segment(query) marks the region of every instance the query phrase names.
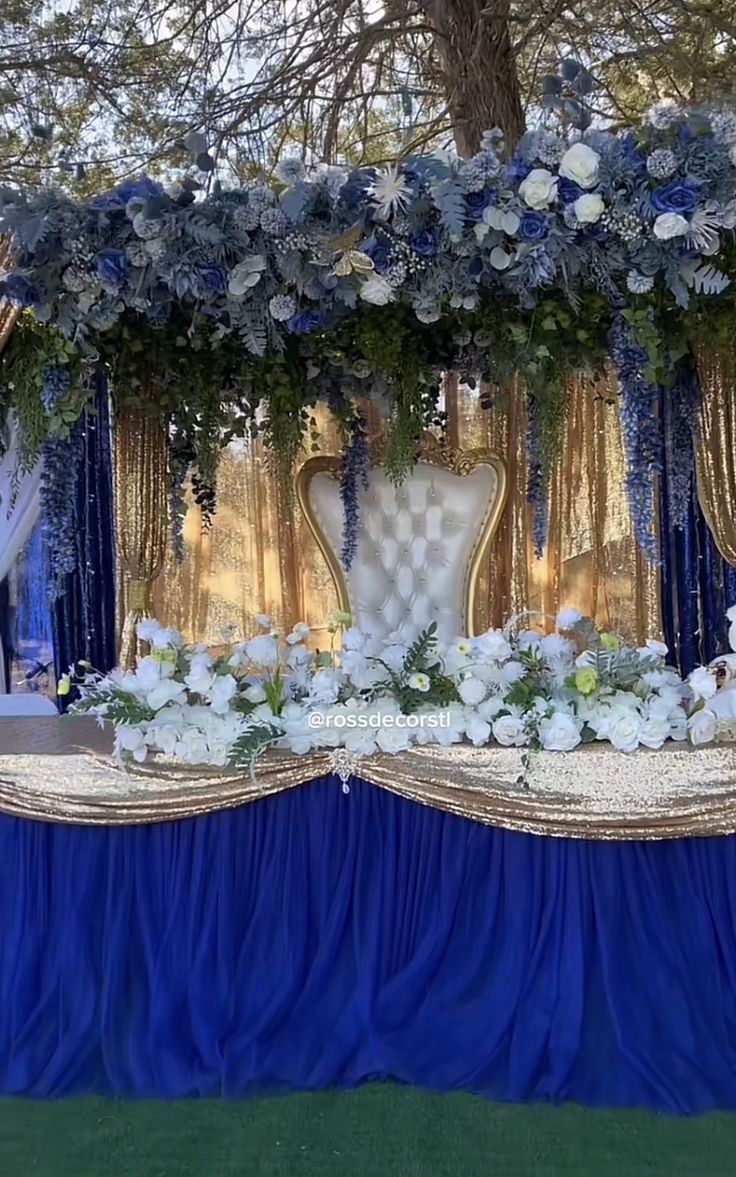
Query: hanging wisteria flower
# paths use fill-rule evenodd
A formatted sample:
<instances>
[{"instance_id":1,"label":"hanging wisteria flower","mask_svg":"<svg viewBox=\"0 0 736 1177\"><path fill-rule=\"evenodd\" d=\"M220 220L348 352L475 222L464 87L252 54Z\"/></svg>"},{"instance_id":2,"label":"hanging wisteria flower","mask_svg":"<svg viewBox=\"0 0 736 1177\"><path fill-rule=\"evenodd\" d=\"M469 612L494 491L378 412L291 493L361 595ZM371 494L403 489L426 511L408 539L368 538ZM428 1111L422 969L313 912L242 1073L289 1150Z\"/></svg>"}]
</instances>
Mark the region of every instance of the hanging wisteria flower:
<instances>
[{"instance_id":1,"label":"hanging wisteria flower","mask_svg":"<svg viewBox=\"0 0 736 1177\"><path fill-rule=\"evenodd\" d=\"M395 214L402 211L407 207L412 195L412 190L405 177L396 165L377 170L375 178L368 188L368 194L371 201L377 208L379 214L384 220L388 220Z\"/></svg>"},{"instance_id":2,"label":"hanging wisteria flower","mask_svg":"<svg viewBox=\"0 0 736 1177\"><path fill-rule=\"evenodd\" d=\"M50 415L56 411L67 396L69 392L71 380L69 369L58 366L48 366L43 371L43 383L41 398L45 412Z\"/></svg>"},{"instance_id":3,"label":"hanging wisteria flower","mask_svg":"<svg viewBox=\"0 0 736 1177\"><path fill-rule=\"evenodd\" d=\"M370 461L366 419L362 413L357 412L350 424L350 435L343 459L340 486L340 491L344 514L344 523L342 557L343 566L348 570L351 566L357 550L359 517L358 504L360 490L368 491L368 473Z\"/></svg>"},{"instance_id":4,"label":"hanging wisteria flower","mask_svg":"<svg viewBox=\"0 0 736 1177\"><path fill-rule=\"evenodd\" d=\"M291 186L299 182L304 179L306 172L306 168L303 160L297 156L290 156L284 158L278 162L275 171L276 176L281 182L287 186Z\"/></svg>"},{"instance_id":5,"label":"hanging wisteria flower","mask_svg":"<svg viewBox=\"0 0 736 1177\"><path fill-rule=\"evenodd\" d=\"M276 295L269 300L269 311L271 315L276 321L283 322L287 321L296 314L296 303L291 295Z\"/></svg>"}]
</instances>

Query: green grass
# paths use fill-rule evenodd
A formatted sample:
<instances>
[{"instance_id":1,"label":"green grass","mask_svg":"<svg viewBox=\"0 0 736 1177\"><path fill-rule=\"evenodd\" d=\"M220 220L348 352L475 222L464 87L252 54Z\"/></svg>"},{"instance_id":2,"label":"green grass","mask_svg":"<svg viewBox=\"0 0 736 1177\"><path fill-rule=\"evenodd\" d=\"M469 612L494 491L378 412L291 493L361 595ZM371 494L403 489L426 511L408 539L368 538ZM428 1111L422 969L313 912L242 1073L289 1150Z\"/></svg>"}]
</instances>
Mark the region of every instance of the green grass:
<instances>
[{"instance_id":1,"label":"green grass","mask_svg":"<svg viewBox=\"0 0 736 1177\"><path fill-rule=\"evenodd\" d=\"M438 1097L399 1087L375 1086L353 1093L306 1095L249 1102L118 1103L92 1099L52 1103L0 1100L0 1177L466 1177L733 1177L736 1173L736 1116L718 1115L688 1120L659 1117L643 1112L597 1112L573 1106L559 1108L496 1105L465 1095Z\"/></svg>"}]
</instances>

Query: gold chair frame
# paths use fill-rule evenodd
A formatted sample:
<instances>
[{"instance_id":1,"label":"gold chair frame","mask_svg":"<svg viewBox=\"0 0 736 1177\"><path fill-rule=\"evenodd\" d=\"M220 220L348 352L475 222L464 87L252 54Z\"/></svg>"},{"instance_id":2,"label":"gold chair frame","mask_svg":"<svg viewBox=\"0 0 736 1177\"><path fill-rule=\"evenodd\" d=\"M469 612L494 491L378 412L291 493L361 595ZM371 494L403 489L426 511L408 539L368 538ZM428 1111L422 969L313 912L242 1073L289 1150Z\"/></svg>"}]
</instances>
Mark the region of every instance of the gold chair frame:
<instances>
[{"instance_id":1,"label":"gold chair frame","mask_svg":"<svg viewBox=\"0 0 736 1177\"><path fill-rule=\"evenodd\" d=\"M469 475L478 467L489 466L496 472L497 487L493 502L472 550L467 575L464 607L466 632L472 636L475 632L474 618L478 581L482 566L499 525L508 497L508 478L505 464L498 454L487 448L463 450L444 445L432 435L423 442L417 460L442 468L461 477ZM318 474L328 472L336 481L340 478L342 459L337 456L319 456L307 459L297 472L295 485L298 503L309 528L326 563L336 590L340 610L351 613L351 605L347 579L338 557L331 545L312 505L310 494L312 480ZM383 465L384 445L373 453L373 467Z\"/></svg>"}]
</instances>

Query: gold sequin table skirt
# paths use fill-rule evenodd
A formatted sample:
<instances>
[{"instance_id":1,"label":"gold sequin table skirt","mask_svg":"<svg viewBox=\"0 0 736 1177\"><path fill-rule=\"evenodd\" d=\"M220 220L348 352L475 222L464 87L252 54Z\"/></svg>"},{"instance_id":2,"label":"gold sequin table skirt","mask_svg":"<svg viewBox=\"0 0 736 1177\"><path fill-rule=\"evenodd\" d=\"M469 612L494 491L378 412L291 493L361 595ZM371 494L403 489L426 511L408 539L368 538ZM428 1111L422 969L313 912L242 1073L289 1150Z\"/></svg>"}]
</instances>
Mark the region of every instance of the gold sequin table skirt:
<instances>
[{"instance_id":1,"label":"gold sequin table skirt","mask_svg":"<svg viewBox=\"0 0 736 1177\"><path fill-rule=\"evenodd\" d=\"M660 750L624 755L605 745L586 746L569 753L534 754L525 783L522 779L522 755L518 749L462 746L418 748L406 753L365 758L355 768L355 776L409 799L503 829L559 837L629 841L732 834L736 832L736 745L718 744L699 749L672 742ZM38 820L89 825L133 825L198 816L246 804L304 784L335 770L328 751L301 756L271 749L259 757L253 775L232 775L220 770L190 770L154 765L123 771L110 761L111 733L100 731L91 719L0 719L0 813Z\"/></svg>"}]
</instances>

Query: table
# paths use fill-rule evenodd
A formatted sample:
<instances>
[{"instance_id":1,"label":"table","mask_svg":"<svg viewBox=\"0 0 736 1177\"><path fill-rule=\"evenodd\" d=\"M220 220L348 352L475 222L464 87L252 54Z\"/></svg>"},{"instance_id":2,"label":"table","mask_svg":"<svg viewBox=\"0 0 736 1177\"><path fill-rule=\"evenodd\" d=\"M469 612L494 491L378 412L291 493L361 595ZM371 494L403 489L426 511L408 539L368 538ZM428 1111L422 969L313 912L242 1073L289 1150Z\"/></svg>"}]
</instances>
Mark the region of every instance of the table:
<instances>
[{"instance_id":1,"label":"table","mask_svg":"<svg viewBox=\"0 0 736 1177\"><path fill-rule=\"evenodd\" d=\"M333 774L271 796L204 816L126 826L77 824L0 815L0 1092L46 1098L93 1092L132 1097L248 1096L273 1092L356 1086L371 1079L390 1079L440 1091L465 1090L504 1100L572 1100L596 1106L641 1106L677 1114L736 1107L736 842L732 835L632 841L532 835L470 821L353 778L347 795Z\"/></svg>"}]
</instances>

